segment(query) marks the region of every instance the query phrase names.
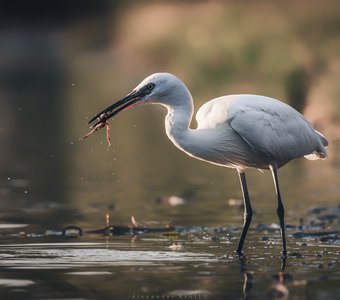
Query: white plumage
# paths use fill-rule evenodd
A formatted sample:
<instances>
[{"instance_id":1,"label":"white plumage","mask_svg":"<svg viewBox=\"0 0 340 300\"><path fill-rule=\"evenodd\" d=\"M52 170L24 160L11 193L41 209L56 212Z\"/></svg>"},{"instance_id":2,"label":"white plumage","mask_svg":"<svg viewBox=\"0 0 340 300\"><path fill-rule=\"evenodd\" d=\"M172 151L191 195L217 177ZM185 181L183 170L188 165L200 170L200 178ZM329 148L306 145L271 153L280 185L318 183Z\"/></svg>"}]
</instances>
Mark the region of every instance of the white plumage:
<instances>
[{"instance_id":1,"label":"white plumage","mask_svg":"<svg viewBox=\"0 0 340 300\"><path fill-rule=\"evenodd\" d=\"M326 139L319 133L315 131L311 124L298 112L284 103L272 98L256 95L231 95L214 99L204 104L199 110L196 117L199 129L209 128L213 129L219 126L231 127L251 148L251 153L249 153L253 160L258 156L269 165L277 163L278 168L291 160L302 156L306 156L310 159L315 158L325 158L326 154L325 147L327 143ZM257 167L266 167L254 165Z\"/></svg>"},{"instance_id":2,"label":"white plumage","mask_svg":"<svg viewBox=\"0 0 340 300\"><path fill-rule=\"evenodd\" d=\"M140 104L160 104L166 107L168 111L165 121L166 132L170 140L179 148L191 156L214 164L237 169L240 179L245 205L245 217L241 237L236 251L241 256L244 240L253 215L244 172L247 168L270 169L272 173L278 200L278 207L277 212L280 222L282 241L283 257L286 257L286 250L284 216L284 211L279 188L277 170L293 159L305 156L309 159L327 158L326 148L328 144L326 138L314 129L310 123L298 112L288 105L275 99L257 95L232 95L216 98L204 104L198 111L196 117L198 125L196 129L189 128L193 114L193 103L191 94L183 82L173 75L168 73L156 73L143 80L131 93L102 112L94 117L90 122L98 118L97 124L103 124L108 119L125 109Z\"/></svg>"}]
</instances>

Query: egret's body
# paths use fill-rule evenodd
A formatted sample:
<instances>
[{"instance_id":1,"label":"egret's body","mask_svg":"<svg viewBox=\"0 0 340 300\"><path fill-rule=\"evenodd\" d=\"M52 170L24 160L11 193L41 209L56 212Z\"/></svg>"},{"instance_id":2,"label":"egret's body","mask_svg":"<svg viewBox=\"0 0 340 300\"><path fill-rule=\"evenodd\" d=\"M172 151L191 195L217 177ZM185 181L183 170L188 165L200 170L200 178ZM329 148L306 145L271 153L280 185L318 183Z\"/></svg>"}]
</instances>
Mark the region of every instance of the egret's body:
<instances>
[{"instance_id":1,"label":"egret's body","mask_svg":"<svg viewBox=\"0 0 340 300\"><path fill-rule=\"evenodd\" d=\"M256 95L233 95L216 98L204 104L198 111L196 117L198 125L196 129L191 129L190 125L193 114L193 103L191 94L185 85L176 76L166 73L156 73L143 80L131 93L96 116L90 122L98 118L97 124L101 124L122 110L140 104L160 104L166 107L168 111L165 121L166 132L169 138L177 147L193 157L218 165L237 169L240 179L245 205L245 215L244 224L237 252L241 254L246 234L251 221L252 213L245 177L245 170L250 167L261 169L270 169L272 173L278 198L278 206L277 213L279 217L283 244L283 255L286 256L286 248L284 226L284 211L278 183L277 170L293 159L304 156L310 159L326 158L327 154L325 148L328 143L325 137L315 130L309 122L298 112L291 107L275 99Z\"/></svg>"},{"instance_id":2,"label":"egret's body","mask_svg":"<svg viewBox=\"0 0 340 300\"><path fill-rule=\"evenodd\" d=\"M311 158L325 157L325 149L323 143L324 137L317 133L301 114L289 106L275 99L256 95L231 95L214 99L204 104L197 113L196 118L198 124L197 129L190 129L188 124L191 120L192 109L184 106L176 109L168 106L168 114L166 118L166 133L175 145L188 154L197 158L216 164L237 169L242 172L248 167L267 169L272 165L278 168L295 158L307 155ZM188 123L183 123L186 119Z\"/></svg>"}]
</instances>

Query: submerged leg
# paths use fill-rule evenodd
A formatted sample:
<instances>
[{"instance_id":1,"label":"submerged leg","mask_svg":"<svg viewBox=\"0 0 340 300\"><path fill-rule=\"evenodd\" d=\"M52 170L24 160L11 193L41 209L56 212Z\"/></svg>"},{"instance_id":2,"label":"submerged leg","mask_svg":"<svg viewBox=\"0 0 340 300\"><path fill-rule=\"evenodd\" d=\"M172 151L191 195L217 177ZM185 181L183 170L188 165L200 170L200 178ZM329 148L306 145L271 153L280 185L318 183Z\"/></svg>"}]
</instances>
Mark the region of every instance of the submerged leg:
<instances>
[{"instance_id":1,"label":"submerged leg","mask_svg":"<svg viewBox=\"0 0 340 300\"><path fill-rule=\"evenodd\" d=\"M284 207L281 199L281 195L280 193L278 177L277 170L274 166L270 166L270 170L271 170L274 182L277 198L278 202L277 213L279 220L281 233L282 243L282 257L286 259L287 254L286 245L285 231L284 212Z\"/></svg>"},{"instance_id":2,"label":"submerged leg","mask_svg":"<svg viewBox=\"0 0 340 300\"><path fill-rule=\"evenodd\" d=\"M247 232L251 222L253 211L252 213L252 209L248 192L246 181L245 173L241 171L238 171L238 173L241 185L244 203L244 222L241 235L240 238L237 248L236 253L240 256L242 256L242 251Z\"/></svg>"}]
</instances>

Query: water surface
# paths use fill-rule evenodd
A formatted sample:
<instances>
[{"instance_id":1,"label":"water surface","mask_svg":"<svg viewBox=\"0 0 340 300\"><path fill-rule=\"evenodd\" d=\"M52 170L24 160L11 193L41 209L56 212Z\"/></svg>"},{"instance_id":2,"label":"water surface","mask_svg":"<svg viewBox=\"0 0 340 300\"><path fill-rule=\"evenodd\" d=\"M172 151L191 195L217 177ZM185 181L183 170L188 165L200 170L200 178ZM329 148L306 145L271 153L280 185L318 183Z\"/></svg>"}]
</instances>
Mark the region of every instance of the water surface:
<instances>
[{"instance_id":1,"label":"water surface","mask_svg":"<svg viewBox=\"0 0 340 300\"><path fill-rule=\"evenodd\" d=\"M3 241L0 247L0 291L3 299L145 299L159 298L180 299L306 299L336 299L338 295L340 239L322 241L318 238L306 236L302 237L294 237L292 230L288 230L289 242L289 257L284 266L280 255L280 240L278 230L251 230L245 249L246 257L241 260L234 255L237 239L237 230L233 229L231 234L201 231L197 230L191 233L182 233L130 236L101 236L91 235L75 238L34 236L21 238L8 235L2 237Z\"/></svg>"}]
</instances>

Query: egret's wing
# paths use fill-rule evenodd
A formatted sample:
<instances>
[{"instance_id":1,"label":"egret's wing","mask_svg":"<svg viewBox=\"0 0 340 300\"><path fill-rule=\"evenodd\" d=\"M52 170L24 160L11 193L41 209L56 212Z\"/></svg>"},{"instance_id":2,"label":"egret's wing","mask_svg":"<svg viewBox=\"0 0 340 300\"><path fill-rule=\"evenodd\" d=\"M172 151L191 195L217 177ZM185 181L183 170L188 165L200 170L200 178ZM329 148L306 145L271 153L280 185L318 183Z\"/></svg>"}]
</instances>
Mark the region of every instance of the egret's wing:
<instances>
[{"instance_id":1,"label":"egret's wing","mask_svg":"<svg viewBox=\"0 0 340 300\"><path fill-rule=\"evenodd\" d=\"M229 109L233 102L237 101L238 97L237 95L231 95L227 96L223 96L209 101L202 105L196 114L196 118L198 125L197 129L203 129L214 128L221 124L225 123L229 116Z\"/></svg>"},{"instance_id":2,"label":"egret's wing","mask_svg":"<svg viewBox=\"0 0 340 300\"><path fill-rule=\"evenodd\" d=\"M291 107L277 100L261 96L251 95L239 95L237 100L232 103L229 108L227 121L230 125L254 150L264 153L279 162L286 162L295 158L314 153L320 157L325 157L326 153L320 137L308 121L299 113Z\"/></svg>"}]
</instances>

